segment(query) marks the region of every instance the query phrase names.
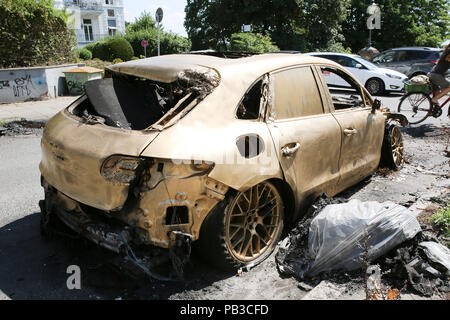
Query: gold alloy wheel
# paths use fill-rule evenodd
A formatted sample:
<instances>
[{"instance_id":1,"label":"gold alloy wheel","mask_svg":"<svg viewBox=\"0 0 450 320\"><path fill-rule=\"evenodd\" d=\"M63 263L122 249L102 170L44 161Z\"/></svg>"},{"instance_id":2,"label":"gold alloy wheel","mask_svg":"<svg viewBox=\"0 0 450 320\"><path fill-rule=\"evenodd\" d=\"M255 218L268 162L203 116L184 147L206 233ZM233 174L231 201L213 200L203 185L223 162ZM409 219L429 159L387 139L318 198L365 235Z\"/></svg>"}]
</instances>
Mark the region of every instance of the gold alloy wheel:
<instances>
[{"instance_id":1,"label":"gold alloy wheel","mask_svg":"<svg viewBox=\"0 0 450 320\"><path fill-rule=\"evenodd\" d=\"M244 192L239 192L233 200L226 216L226 241L229 249L236 259L247 262L254 260L261 256L267 249L271 247L279 234L282 227L282 215L283 205L281 197L278 191L274 185L268 182L262 182Z\"/></svg>"},{"instance_id":2,"label":"gold alloy wheel","mask_svg":"<svg viewBox=\"0 0 450 320\"><path fill-rule=\"evenodd\" d=\"M404 146L403 145L403 141L399 127L397 127L397 126L393 128L391 138L391 147L393 159L396 166L401 166L401 165L403 161L403 150Z\"/></svg>"}]
</instances>

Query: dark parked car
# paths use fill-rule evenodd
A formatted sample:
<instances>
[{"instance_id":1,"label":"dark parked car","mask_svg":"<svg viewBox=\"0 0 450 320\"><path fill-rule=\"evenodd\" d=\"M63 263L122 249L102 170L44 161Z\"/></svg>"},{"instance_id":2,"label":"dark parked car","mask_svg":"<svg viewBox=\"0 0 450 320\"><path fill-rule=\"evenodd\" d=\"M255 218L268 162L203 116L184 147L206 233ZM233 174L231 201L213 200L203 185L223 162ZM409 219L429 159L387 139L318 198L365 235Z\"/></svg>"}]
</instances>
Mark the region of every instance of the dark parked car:
<instances>
[{"instance_id":1,"label":"dark parked car","mask_svg":"<svg viewBox=\"0 0 450 320\"><path fill-rule=\"evenodd\" d=\"M405 74L410 78L419 75L427 74L437 62L443 50L438 48L418 47L404 47L402 48L395 48L384 51L370 60L370 61L378 66L394 70Z\"/></svg>"}]
</instances>

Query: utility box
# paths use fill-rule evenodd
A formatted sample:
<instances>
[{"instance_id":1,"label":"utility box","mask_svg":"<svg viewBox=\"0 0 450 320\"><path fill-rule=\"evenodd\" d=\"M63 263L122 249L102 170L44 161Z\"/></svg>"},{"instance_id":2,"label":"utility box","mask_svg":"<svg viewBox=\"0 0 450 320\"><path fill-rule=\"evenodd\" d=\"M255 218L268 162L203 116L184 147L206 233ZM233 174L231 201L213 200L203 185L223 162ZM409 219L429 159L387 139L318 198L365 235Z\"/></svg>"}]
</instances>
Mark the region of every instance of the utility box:
<instances>
[{"instance_id":1,"label":"utility box","mask_svg":"<svg viewBox=\"0 0 450 320\"><path fill-rule=\"evenodd\" d=\"M102 77L103 70L91 67L79 67L62 72L65 74L67 87L68 87L69 95L80 95L84 93L84 84L88 81L97 79L101 79Z\"/></svg>"}]
</instances>

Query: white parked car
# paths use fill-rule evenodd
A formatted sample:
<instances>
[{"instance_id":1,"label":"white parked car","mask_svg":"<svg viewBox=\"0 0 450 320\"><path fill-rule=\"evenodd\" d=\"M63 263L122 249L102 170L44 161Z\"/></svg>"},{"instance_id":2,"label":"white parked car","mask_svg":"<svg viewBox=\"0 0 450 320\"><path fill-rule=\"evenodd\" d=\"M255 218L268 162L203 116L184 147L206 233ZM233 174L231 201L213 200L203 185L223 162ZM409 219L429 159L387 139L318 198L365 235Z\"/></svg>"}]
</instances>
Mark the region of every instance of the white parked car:
<instances>
[{"instance_id":1,"label":"white parked car","mask_svg":"<svg viewBox=\"0 0 450 320\"><path fill-rule=\"evenodd\" d=\"M379 67L357 55L340 53L320 52L312 52L306 54L328 59L329 59L340 64L355 76L366 88L371 95L378 95L384 92L399 92L403 90L403 82L408 78L405 74L389 69ZM324 74L327 84L338 87L344 87L349 85L345 83L339 78L331 74Z\"/></svg>"}]
</instances>

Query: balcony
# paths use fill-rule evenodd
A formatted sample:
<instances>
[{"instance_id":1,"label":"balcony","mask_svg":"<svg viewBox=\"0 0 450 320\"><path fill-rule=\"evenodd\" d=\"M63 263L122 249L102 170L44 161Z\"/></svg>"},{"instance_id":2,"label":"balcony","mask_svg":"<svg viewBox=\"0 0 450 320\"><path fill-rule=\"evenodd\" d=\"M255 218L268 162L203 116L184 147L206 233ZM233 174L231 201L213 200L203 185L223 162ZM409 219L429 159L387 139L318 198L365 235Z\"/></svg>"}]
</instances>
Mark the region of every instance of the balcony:
<instances>
[{"instance_id":1,"label":"balcony","mask_svg":"<svg viewBox=\"0 0 450 320\"><path fill-rule=\"evenodd\" d=\"M66 7L75 9L91 11L103 11L102 2L98 0L64 0L64 4Z\"/></svg>"},{"instance_id":2,"label":"balcony","mask_svg":"<svg viewBox=\"0 0 450 320\"><path fill-rule=\"evenodd\" d=\"M106 33L102 34L95 33L91 33L85 34L87 33L83 30L75 30L76 39L79 46L83 46L92 42L96 42L97 41L102 40L107 37L113 35L113 34ZM116 35L120 33L116 31Z\"/></svg>"}]
</instances>

